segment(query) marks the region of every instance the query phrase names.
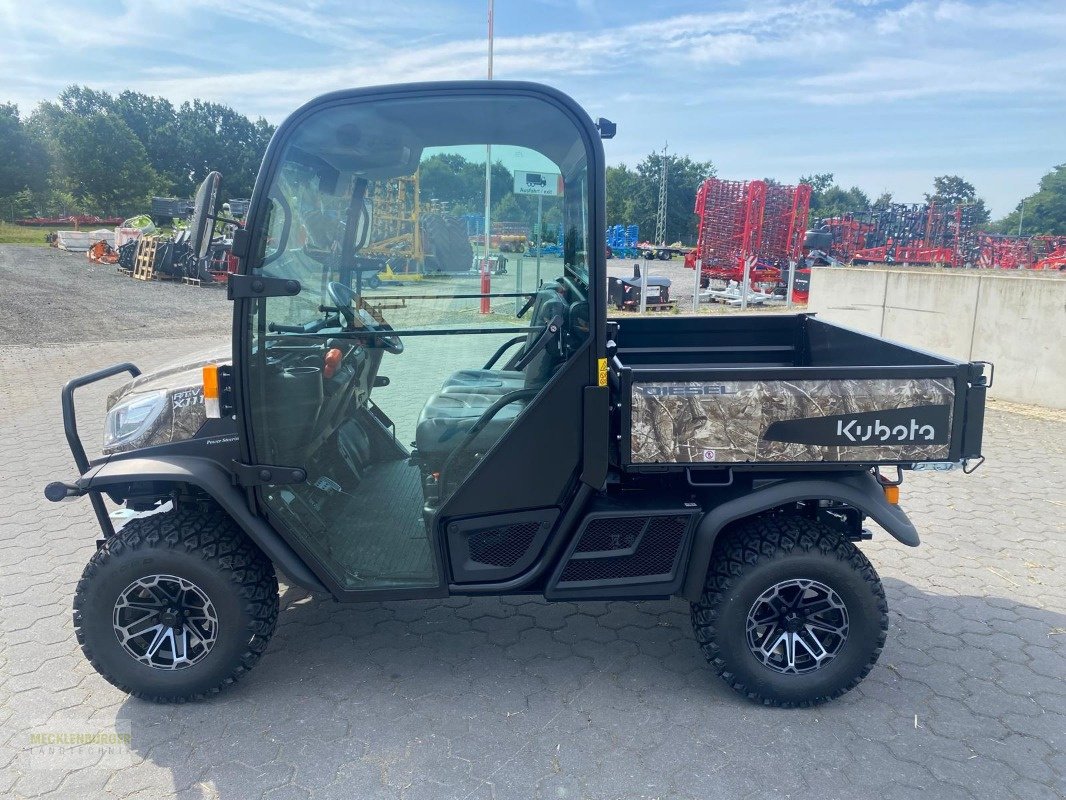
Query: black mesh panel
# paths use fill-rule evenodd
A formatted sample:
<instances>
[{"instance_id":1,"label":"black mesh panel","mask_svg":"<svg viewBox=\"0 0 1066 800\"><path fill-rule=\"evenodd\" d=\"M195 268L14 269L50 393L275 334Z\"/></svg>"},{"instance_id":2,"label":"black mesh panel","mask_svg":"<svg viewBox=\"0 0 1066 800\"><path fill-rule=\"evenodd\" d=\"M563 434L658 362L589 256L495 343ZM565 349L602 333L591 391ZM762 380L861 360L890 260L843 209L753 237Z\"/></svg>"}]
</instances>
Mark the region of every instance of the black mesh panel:
<instances>
[{"instance_id":1,"label":"black mesh panel","mask_svg":"<svg viewBox=\"0 0 1066 800\"><path fill-rule=\"evenodd\" d=\"M624 550L630 548L639 536L647 521L646 517L628 517L624 518L601 518L592 520L585 530L575 552L593 552L615 550Z\"/></svg>"},{"instance_id":2,"label":"black mesh panel","mask_svg":"<svg viewBox=\"0 0 1066 800\"><path fill-rule=\"evenodd\" d=\"M685 531L690 518L686 516L661 516L653 518L635 553L628 556L585 559L570 559L563 571L559 582L586 582L613 579L667 575L671 573L676 555L683 542ZM590 524L586 535L591 532L594 522L603 522L618 527L620 523L625 523L627 531L630 524L637 524L638 534L647 518L599 519ZM585 552L612 548L588 547ZM584 548L584 535L579 547Z\"/></svg>"},{"instance_id":3,"label":"black mesh panel","mask_svg":"<svg viewBox=\"0 0 1066 800\"><path fill-rule=\"evenodd\" d=\"M490 528L472 533L469 538L469 551L471 560L478 563L499 567L511 567L520 560L530 547L541 525L539 522L527 522L503 527Z\"/></svg>"}]
</instances>

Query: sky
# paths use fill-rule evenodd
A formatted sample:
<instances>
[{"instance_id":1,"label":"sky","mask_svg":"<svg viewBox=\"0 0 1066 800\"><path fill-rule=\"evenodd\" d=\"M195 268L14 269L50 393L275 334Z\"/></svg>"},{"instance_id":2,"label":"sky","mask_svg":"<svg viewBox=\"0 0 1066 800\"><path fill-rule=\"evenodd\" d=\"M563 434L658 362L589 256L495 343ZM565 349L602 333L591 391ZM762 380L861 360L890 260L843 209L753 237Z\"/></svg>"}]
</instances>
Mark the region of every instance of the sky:
<instances>
[{"instance_id":1,"label":"sky","mask_svg":"<svg viewBox=\"0 0 1066 800\"><path fill-rule=\"evenodd\" d=\"M857 185L873 197L887 189L900 202L920 202L937 174L960 174L972 182L997 218L1012 210L1053 166L1066 161L1066 0L701 0L496 0L494 77L545 82L573 96L594 117L604 116L618 123L618 137L605 143L609 164L633 164L667 144L670 152L715 162L719 177L731 179L773 178L791 184L804 174L830 171L843 186ZM487 65L486 0L0 0L0 101L16 102L24 114L73 83L118 93L127 88L180 101L197 98L215 101L276 123L315 95L342 88L407 81L484 78Z\"/></svg>"}]
</instances>

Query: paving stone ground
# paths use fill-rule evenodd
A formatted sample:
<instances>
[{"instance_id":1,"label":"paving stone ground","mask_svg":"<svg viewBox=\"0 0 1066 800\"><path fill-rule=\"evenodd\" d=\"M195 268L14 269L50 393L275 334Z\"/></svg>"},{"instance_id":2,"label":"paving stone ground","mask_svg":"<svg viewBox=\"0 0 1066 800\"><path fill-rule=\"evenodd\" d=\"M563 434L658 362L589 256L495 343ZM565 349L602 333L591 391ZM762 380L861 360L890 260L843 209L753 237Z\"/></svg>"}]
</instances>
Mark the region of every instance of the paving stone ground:
<instances>
[{"instance_id":1,"label":"paving stone ground","mask_svg":"<svg viewBox=\"0 0 1066 800\"><path fill-rule=\"evenodd\" d=\"M341 605L284 587L278 631L261 663L239 686L210 702L168 708L131 699L102 680L81 656L70 623L72 591L98 535L87 501L50 505L41 496L45 482L74 475L59 418L58 388L68 376L130 358L146 366L206 348L211 340L189 338L0 347L0 773L0 797L113 798L671 798L818 797L1057 798L1066 793L1066 685L1066 526L1066 418L992 408L986 422L986 464L974 474L913 474L904 483L903 502L923 535L923 547L909 550L882 533L862 546L883 577L891 609L888 644L878 664L861 686L831 705L789 712L758 707L737 697L706 667L692 637L685 602L549 604L536 598L469 599ZM84 749L50 755L30 748L31 736L66 731L129 731L130 744L87 760ZM79 398L81 430L87 442L99 442L104 386L96 386Z\"/></svg>"}]
</instances>

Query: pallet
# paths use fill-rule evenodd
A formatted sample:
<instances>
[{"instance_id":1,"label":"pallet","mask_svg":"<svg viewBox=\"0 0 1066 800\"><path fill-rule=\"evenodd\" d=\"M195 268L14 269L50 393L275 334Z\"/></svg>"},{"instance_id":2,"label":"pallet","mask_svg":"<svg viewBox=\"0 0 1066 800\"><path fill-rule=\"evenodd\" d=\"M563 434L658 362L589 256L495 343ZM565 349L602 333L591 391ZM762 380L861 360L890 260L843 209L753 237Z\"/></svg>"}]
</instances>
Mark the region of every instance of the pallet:
<instances>
[{"instance_id":1,"label":"pallet","mask_svg":"<svg viewBox=\"0 0 1066 800\"><path fill-rule=\"evenodd\" d=\"M186 285L199 287L203 284L200 278L186 277L182 277L182 283Z\"/></svg>"},{"instance_id":2,"label":"pallet","mask_svg":"<svg viewBox=\"0 0 1066 800\"><path fill-rule=\"evenodd\" d=\"M677 306L677 300L671 300L666 302L646 303L645 308L646 311L666 311L671 310ZM639 304L635 307L639 310Z\"/></svg>"},{"instance_id":3,"label":"pallet","mask_svg":"<svg viewBox=\"0 0 1066 800\"><path fill-rule=\"evenodd\" d=\"M154 267L157 244L157 239L153 237L143 237L139 240L131 277L139 280L150 281L156 277Z\"/></svg>"}]
</instances>

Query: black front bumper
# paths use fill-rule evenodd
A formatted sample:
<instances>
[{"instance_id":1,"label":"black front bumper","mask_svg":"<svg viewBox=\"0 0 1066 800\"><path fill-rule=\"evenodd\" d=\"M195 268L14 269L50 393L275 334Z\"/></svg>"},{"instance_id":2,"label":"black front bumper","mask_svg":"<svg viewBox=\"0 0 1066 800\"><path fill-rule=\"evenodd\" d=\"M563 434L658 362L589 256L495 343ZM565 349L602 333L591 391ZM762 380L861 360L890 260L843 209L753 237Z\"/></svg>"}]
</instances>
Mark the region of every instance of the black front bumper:
<instances>
[{"instance_id":1,"label":"black front bumper","mask_svg":"<svg viewBox=\"0 0 1066 800\"><path fill-rule=\"evenodd\" d=\"M134 364L128 362L119 364L70 380L63 388L61 398L64 432L80 476L74 483L57 481L50 483L45 487L45 496L49 501L57 502L72 497L77 497L88 493L95 513L105 538L114 534L114 529L100 492L88 489L92 477L90 471L92 465L89 461L77 430L76 411L74 401L74 392L79 388L122 373L128 373L135 378L142 373Z\"/></svg>"}]
</instances>

